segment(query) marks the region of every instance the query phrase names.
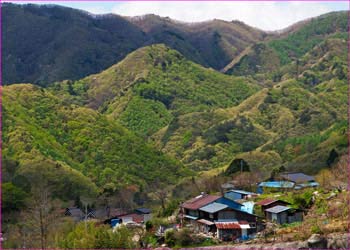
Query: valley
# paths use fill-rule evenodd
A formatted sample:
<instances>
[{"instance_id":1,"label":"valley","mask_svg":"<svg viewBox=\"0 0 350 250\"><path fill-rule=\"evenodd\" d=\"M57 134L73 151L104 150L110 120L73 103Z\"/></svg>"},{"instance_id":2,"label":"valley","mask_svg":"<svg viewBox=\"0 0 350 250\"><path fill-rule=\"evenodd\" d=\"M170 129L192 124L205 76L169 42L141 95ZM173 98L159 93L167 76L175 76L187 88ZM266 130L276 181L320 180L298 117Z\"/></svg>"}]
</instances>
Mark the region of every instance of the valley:
<instances>
[{"instance_id":1,"label":"valley","mask_svg":"<svg viewBox=\"0 0 350 250\"><path fill-rule=\"evenodd\" d=\"M237 21L230 22L218 20L189 24L153 15L129 18L113 15L96 16L77 10L56 6L20 5L7 3L3 7L5 24L3 43L4 69L2 95L2 134L3 230L6 237L5 245L10 248L24 247L86 247L74 240L90 234L112 243L93 247L143 247L131 239L137 234L153 247L159 245L150 234L170 217L176 225L178 210L184 201L203 192L213 195L223 194L222 184L230 183L236 188L256 192L257 184L270 179L284 172L301 172L315 177L319 183L320 202L304 207L310 211L303 225L310 227L315 216L325 214L332 222L331 204L326 197L336 189L336 197L347 197L344 178L334 174L332 170L343 171L348 149L348 64L347 60L348 38L348 25L347 12L333 12L308 20L281 32L264 32ZM86 226L87 217L79 217L80 224L63 215L66 208L77 208L87 216L88 212L107 208L120 209L130 214L139 207L151 208L153 229L147 232L122 228L115 238L107 226L96 229L91 221ZM309 188L287 194L304 199L309 193ZM344 224L332 230L319 226L325 233L342 232ZM45 223L38 221L38 213L45 213ZM346 218L345 214L335 214L335 221ZM51 220L57 220L58 227L53 228L49 225ZM300 205L296 199L290 198L291 205ZM109 216L97 219L97 223L103 223ZM330 185L324 178L340 183ZM267 198L282 194L271 192ZM17 243L17 237L25 240Z\"/></svg>"}]
</instances>

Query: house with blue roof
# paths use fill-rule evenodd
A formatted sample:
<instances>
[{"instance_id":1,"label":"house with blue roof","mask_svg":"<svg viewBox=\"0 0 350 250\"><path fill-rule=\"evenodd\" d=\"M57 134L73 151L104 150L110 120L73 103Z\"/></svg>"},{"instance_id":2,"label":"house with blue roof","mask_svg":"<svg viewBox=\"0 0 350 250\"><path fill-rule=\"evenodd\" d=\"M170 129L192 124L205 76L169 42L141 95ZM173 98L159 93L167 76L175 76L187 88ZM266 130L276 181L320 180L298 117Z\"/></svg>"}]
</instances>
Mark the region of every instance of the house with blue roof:
<instances>
[{"instance_id":1,"label":"house with blue roof","mask_svg":"<svg viewBox=\"0 0 350 250\"><path fill-rule=\"evenodd\" d=\"M303 173L281 173L276 179L267 181L261 182L258 184L257 193L261 194L268 189L283 190L294 189L296 190L309 187L318 187L319 183L315 181L314 177L312 176L307 175Z\"/></svg>"},{"instance_id":2,"label":"house with blue roof","mask_svg":"<svg viewBox=\"0 0 350 250\"><path fill-rule=\"evenodd\" d=\"M261 182L258 184L257 193L262 194L267 189L283 190L288 189L292 189L295 187L295 183L290 181L264 181L266 182Z\"/></svg>"}]
</instances>

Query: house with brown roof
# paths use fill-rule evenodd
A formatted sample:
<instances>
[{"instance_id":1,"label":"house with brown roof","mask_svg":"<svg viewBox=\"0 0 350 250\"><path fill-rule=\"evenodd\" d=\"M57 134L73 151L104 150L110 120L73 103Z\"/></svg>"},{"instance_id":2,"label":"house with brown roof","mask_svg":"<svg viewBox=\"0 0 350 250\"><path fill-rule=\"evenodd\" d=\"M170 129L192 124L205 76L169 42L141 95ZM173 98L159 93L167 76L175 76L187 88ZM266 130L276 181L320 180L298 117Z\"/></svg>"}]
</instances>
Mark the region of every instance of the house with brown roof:
<instances>
[{"instance_id":1,"label":"house with brown roof","mask_svg":"<svg viewBox=\"0 0 350 250\"><path fill-rule=\"evenodd\" d=\"M191 199L181 204L181 208L182 218L184 220L190 221L191 222L196 220L199 219L200 214L199 209L202 207L214 202L219 199L221 198L221 196L213 195L202 193L202 194Z\"/></svg>"}]
</instances>

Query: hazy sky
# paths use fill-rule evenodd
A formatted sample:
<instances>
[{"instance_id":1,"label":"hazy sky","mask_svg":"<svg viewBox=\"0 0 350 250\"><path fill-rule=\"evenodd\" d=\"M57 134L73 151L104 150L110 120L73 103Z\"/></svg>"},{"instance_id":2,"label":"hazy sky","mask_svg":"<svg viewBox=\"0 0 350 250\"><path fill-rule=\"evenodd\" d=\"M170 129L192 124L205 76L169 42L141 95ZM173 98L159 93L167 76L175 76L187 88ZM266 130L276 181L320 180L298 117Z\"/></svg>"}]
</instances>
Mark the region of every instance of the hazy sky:
<instances>
[{"instance_id":1,"label":"hazy sky","mask_svg":"<svg viewBox=\"0 0 350 250\"><path fill-rule=\"evenodd\" d=\"M20 3L57 4L85 10L95 14L113 13L125 16L137 16L147 14L156 14L162 16L167 16L174 19L189 22L194 22L210 20L215 18L229 21L236 20L242 21L249 25L265 30L275 30L282 29L298 21L311 17L317 16L328 12L342 10L348 10L350 4L346 1L330 2L319 1L305 2L289 1L291 2L271 1L265 2L261 1L257 2L229 1L216 2L204 1L151 1L127 1L123 2L83 1L10 1Z\"/></svg>"}]
</instances>

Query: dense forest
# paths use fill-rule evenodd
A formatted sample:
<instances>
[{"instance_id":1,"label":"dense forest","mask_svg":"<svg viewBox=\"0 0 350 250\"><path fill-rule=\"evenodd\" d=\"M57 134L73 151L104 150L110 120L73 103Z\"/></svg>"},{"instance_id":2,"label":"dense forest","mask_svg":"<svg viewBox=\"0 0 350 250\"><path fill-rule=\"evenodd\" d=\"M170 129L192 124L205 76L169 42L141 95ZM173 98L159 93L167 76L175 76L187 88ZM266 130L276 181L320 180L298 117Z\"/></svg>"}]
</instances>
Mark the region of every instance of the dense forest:
<instances>
[{"instance_id":1,"label":"dense forest","mask_svg":"<svg viewBox=\"0 0 350 250\"><path fill-rule=\"evenodd\" d=\"M316 174L333 166L347 150L347 79L347 12L330 13L307 21L285 32L268 34L238 22L215 21L188 25L152 15L141 18L125 18L113 15L93 16L88 13L56 6L48 6L3 4L3 50L4 66L3 109L2 194L3 230L7 236L7 247L89 247L93 248L113 246L133 247L128 231L120 232L118 237L111 237L108 230L87 225L77 225L62 216L62 209L73 206L96 208L107 206L129 209L145 205L153 207L162 215L171 215L178 203L203 187L210 191L217 186L202 174L218 170L229 176L239 171L235 164L239 158L261 179L267 178L283 166L285 170ZM93 236L88 246L76 240L86 231ZM196 181L205 185L194 190L184 188L184 182L196 186ZM54 228L52 221L58 221Z\"/></svg>"}]
</instances>

